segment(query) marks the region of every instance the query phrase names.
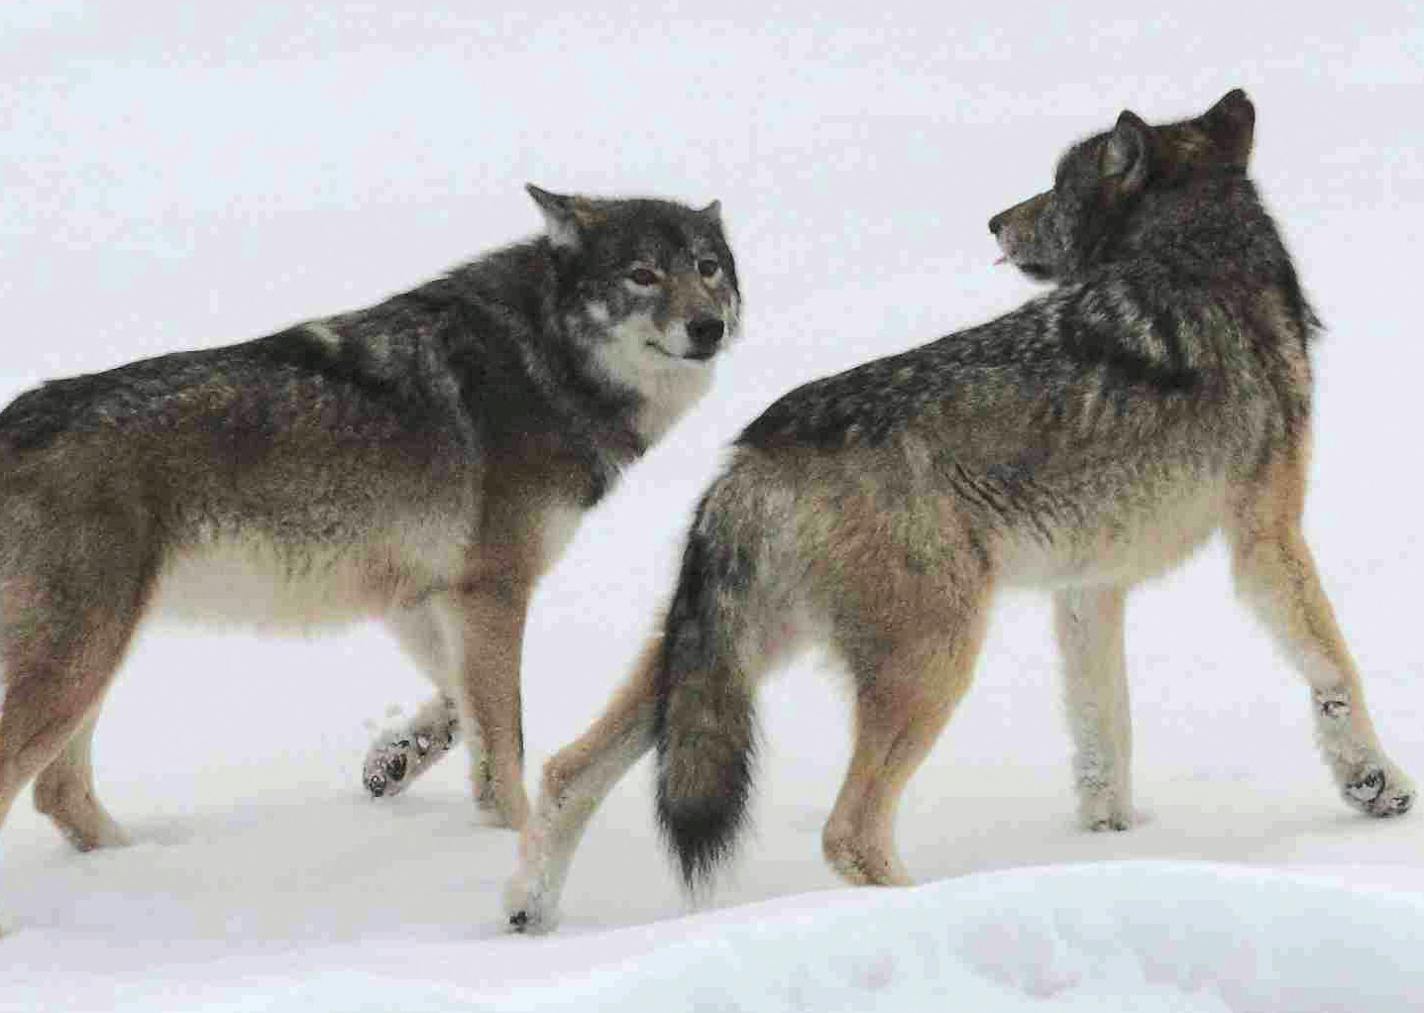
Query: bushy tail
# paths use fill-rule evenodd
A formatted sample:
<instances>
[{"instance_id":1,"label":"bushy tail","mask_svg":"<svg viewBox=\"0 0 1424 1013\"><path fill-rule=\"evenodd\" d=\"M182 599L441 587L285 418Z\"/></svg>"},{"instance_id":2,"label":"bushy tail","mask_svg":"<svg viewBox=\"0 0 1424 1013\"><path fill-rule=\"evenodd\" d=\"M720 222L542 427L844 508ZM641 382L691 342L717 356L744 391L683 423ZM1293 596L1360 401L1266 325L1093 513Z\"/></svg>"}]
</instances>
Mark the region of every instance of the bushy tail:
<instances>
[{"instance_id":1,"label":"bushy tail","mask_svg":"<svg viewBox=\"0 0 1424 1013\"><path fill-rule=\"evenodd\" d=\"M729 854L744 820L751 783L755 732L754 705L755 674L741 670L745 655L738 643L747 619L745 608L753 576L750 554L738 548L729 532L720 530L708 499L703 500L688 538L677 588L667 616L657 686L657 816L690 890L709 880L718 863Z\"/></svg>"}]
</instances>

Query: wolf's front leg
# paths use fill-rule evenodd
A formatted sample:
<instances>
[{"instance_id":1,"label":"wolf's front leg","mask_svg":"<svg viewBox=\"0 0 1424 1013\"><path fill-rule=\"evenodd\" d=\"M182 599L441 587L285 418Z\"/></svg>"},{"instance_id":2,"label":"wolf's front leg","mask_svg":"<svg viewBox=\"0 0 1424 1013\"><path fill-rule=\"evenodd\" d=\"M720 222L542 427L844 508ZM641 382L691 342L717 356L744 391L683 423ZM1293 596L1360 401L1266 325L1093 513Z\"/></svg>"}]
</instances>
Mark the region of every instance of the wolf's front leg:
<instances>
[{"instance_id":1,"label":"wolf's front leg","mask_svg":"<svg viewBox=\"0 0 1424 1013\"><path fill-rule=\"evenodd\" d=\"M1131 726L1123 637L1125 593L1120 587L1067 589L1054 595L1055 631L1064 663L1066 708L1074 745L1074 771L1080 821L1085 828L1093 831L1126 830L1133 821L1130 778Z\"/></svg>"},{"instance_id":2,"label":"wolf's front leg","mask_svg":"<svg viewBox=\"0 0 1424 1013\"><path fill-rule=\"evenodd\" d=\"M521 691L520 687L522 644L530 587L526 584L503 577L464 585L448 599L450 638L460 647L460 662L450 689L462 726L477 734L466 733L475 797L495 825L518 829L524 827L529 807L522 779L523 747Z\"/></svg>"}]
</instances>

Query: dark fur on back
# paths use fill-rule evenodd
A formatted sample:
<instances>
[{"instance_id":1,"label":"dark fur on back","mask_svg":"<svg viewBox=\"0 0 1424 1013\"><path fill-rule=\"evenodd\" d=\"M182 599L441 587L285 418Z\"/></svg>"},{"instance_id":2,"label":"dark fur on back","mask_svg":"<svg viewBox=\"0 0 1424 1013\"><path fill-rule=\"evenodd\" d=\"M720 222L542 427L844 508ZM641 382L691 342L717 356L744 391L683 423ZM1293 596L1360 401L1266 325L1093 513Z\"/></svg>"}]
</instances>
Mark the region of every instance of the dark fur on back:
<instances>
[{"instance_id":1,"label":"dark fur on back","mask_svg":"<svg viewBox=\"0 0 1424 1013\"><path fill-rule=\"evenodd\" d=\"M649 233L667 233L666 244L694 229L718 246L732 275L736 269L719 231L689 209L665 201L600 202L600 225L576 251L557 248L545 237L505 248L370 308L283 330L268 337L226 347L160 356L96 374L54 381L18 396L0 415L0 444L12 469L35 454L74 452L92 437L122 432L126 441L104 451L123 455L129 466L164 484L211 481L209 461L226 467L229 482L248 481L270 468L303 472L311 483L340 482L331 446L384 448L436 467L551 459L559 495L589 506L603 497L620 470L646 449L635 424L641 396L598 373L591 359L603 336L583 310L592 293L621 285L616 268ZM270 498L274 523L299 524L302 503L321 498L314 489L273 485ZM204 473L185 477L190 464Z\"/></svg>"},{"instance_id":2,"label":"dark fur on back","mask_svg":"<svg viewBox=\"0 0 1424 1013\"><path fill-rule=\"evenodd\" d=\"M825 447L880 443L934 415L969 427L981 414L998 418L997 402L1015 407L1003 420L1017 438L999 446L991 465L1012 470L1054 454L1054 442L1076 431L1085 443L1111 439L1130 418L1176 402L1182 411L1208 413L1215 393L1237 376L1259 372L1259 359L1273 356L1279 340L1308 341L1317 323L1301 291L1293 265L1251 182L1238 168L1220 167L1127 200L1111 201L1082 170L1096 163L1107 134L1077 144L1064 158L1052 213L1060 219L1067 268L1058 288L995 321L804 386L783 397L743 431L738 443L754 447L799 441ZM1262 316L1256 298L1263 291L1279 292L1289 316L1288 337ZM1295 419L1309 409L1296 395L1282 392L1282 415ZM1090 386L1104 396L1089 409L1079 395ZM958 448L970 461L981 458L972 445Z\"/></svg>"}]
</instances>

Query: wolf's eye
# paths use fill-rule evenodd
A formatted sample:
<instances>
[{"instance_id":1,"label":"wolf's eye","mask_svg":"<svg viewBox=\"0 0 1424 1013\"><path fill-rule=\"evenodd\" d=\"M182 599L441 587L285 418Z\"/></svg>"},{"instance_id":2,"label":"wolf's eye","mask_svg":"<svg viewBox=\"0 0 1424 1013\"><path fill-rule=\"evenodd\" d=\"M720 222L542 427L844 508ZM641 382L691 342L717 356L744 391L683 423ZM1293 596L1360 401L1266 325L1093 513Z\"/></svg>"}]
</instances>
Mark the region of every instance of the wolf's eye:
<instances>
[{"instance_id":1,"label":"wolf's eye","mask_svg":"<svg viewBox=\"0 0 1424 1013\"><path fill-rule=\"evenodd\" d=\"M658 284L658 277L654 272L646 268L637 268L629 273L628 277L635 284L642 287L650 287Z\"/></svg>"},{"instance_id":2,"label":"wolf's eye","mask_svg":"<svg viewBox=\"0 0 1424 1013\"><path fill-rule=\"evenodd\" d=\"M698 261L697 267L702 277L707 278L711 278L717 274L720 269L720 265L717 260L710 258L705 258Z\"/></svg>"}]
</instances>

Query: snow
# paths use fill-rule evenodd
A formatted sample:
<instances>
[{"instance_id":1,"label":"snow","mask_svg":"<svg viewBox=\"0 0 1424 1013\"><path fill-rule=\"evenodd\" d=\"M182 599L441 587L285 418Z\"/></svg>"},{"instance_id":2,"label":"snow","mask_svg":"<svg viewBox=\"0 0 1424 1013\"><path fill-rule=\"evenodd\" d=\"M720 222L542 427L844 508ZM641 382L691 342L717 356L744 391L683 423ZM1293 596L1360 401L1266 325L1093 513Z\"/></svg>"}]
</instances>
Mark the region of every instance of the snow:
<instances>
[{"instance_id":1,"label":"snow","mask_svg":"<svg viewBox=\"0 0 1424 1013\"><path fill-rule=\"evenodd\" d=\"M1289 12L1203 2L1188 16L1113 0L1083 9L820 3L589 13L544 6L12 4L0 9L0 297L6 398L32 380L265 333L301 318L362 305L539 225L521 186L722 200L747 299L746 337L721 366L711 394L585 523L535 601L525 651L526 738L531 770L586 726L625 671L670 583L683 523L732 433L776 395L799 382L990 317L1034 290L993 262L987 217L1046 185L1060 148L1130 105L1151 120L1190 115L1241 84L1259 108L1255 174L1291 242L1329 333L1317 349L1317 443L1307 528L1386 746L1403 769L1424 776L1424 661L1413 637L1423 554L1414 408L1424 352L1411 299L1424 249L1416 213L1424 198L1424 27L1412 5L1300 6ZM528 1009L537 1005L675 1009L1404 1010L1424 1005L1416 943L1424 926L1424 818L1370 822L1340 803L1312 746L1308 692L1233 600L1219 547L1133 597L1128 610L1138 828L1096 836L1076 829L1056 668L1044 602L1026 595L1001 602L969 697L908 791L897 834L919 889L844 891L819 859L819 833L847 759L846 708L833 681L807 662L766 687L754 828L731 875L700 913L683 903L652 826L648 767L637 766L595 818L571 872L560 933L539 941L501 936L499 894L514 862L514 835L477 825L458 756L398 798L371 802L358 785L369 725L396 702L411 711L428 692L383 632L369 628L314 642L154 629L141 640L111 695L95 742L100 793L137 842L123 851L76 856L23 800L0 835L0 1010Z\"/></svg>"},{"instance_id":2,"label":"snow","mask_svg":"<svg viewBox=\"0 0 1424 1013\"><path fill-rule=\"evenodd\" d=\"M1135 862L1012 870L890 891L843 890L797 897L577 938L482 940L477 962L469 941L391 935L379 943L316 943L300 949L171 946L138 969L62 965L62 982L23 983L6 994L18 1010L61 999L65 1008L211 1011L301 1009L533 1010L578 1005L606 1009L891 1010L950 1008L1003 1011L1232 1011L1413 1010L1424 993L1424 970L1417 965L1417 933L1424 920L1424 896L1348 887L1316 877L1189 863ZM57 957L72 939L50 939Z\"/></svg>"}]
</instances>

